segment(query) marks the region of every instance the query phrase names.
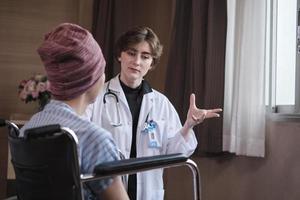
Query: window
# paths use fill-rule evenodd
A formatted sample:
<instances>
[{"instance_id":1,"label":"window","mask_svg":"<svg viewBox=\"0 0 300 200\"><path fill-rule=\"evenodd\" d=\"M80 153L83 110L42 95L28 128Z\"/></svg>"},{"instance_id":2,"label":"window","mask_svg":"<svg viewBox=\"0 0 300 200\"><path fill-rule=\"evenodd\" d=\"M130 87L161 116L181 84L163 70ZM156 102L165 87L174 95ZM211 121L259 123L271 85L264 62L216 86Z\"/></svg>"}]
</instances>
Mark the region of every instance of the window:
<instances>
[{"instance_id":1,"label":"window","mask_svg":"<svg viewBox=\"0 0 300 200\"><path fill-rule=\"evenodd\" d=\"M271 68L267 68L266 87L267 101L274 113L286 113L290 114L295 113L299 113L300 109L300 67L299 68L300 60L300 33L299 8L297 0L269 0L270 10L268 13L269 18L268 33L266 38L267 46L267 52L270 52L266 59L270 64ZM298 42L298 51L297 48L297 40ZM298 28L298 34L297 31L297 26Z\"/></svg>"}]
</instances>

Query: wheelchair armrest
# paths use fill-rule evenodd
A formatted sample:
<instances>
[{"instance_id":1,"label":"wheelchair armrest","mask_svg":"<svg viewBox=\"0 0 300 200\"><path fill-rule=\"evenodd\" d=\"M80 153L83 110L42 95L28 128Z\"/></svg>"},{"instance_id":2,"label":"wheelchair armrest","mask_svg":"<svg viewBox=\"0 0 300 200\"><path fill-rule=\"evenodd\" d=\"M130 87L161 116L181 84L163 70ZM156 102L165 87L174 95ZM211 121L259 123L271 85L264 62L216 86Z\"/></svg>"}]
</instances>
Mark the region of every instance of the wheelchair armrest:
<instances>
[{"instance_id":1,"label":"wheelchair armrest","mask_svg":"<svg viewBox=\"0 0 300 200\"><path fill-rule=\"evenodd\" d=\"M134 173L138 171L143 171L151 169L169 167L167 166L178 164L187 161L188 157L185 155L181 153L175 153L177 154L162 155L146 157L134 158L115 161L100 164L95 167L94 172L96 176L101 176L127 174Z\"/></svg>"},{"instance_id":2,"label":"wheelchair armrest","mask_svg":"<svg viewBox=\"0 0 300 200\"><path fill-rule=\"evenodd\" d=\"M94 169L94 174L81 175L81 184L91 181L98 180L104 178L135 173L154 169L163 168L182 166L184 165L189 167L193 174L194 195L194 199L200 200L201 196L200 191L200 174L196 163L189 159L185 154L178 153L176 154L162 155L146 157L128 159L115 161L104 163L97 165Z\"/></svg>"}]
</instances>

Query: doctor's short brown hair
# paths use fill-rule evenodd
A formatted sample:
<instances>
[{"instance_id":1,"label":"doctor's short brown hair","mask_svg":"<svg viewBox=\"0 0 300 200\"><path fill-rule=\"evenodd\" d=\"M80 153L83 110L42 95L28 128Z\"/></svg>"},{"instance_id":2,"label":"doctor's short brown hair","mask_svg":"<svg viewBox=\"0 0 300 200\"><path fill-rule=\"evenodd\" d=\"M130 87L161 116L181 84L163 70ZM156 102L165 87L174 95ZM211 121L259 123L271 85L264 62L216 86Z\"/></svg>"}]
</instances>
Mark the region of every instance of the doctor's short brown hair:
<instances>
[{"instance_id":1,"label":"doctor's short brown hair","mask_svg":"<svg viewBox=\"0 0 300 200\"><path fill-rule=\"evenodd\" d=\"M150 27L137 26L127 31L120 36L117 41L115 45L115 57L117 61L120 56L121 56L121 52L123 52L127 50L132 46L144 41L146 41L150 46L153 59L151 66L153 67L157 65L159 62L160 57L162 54L163 47L160 42L159 39L152 29L148 28Z\"/></svg>"}]
</instances>

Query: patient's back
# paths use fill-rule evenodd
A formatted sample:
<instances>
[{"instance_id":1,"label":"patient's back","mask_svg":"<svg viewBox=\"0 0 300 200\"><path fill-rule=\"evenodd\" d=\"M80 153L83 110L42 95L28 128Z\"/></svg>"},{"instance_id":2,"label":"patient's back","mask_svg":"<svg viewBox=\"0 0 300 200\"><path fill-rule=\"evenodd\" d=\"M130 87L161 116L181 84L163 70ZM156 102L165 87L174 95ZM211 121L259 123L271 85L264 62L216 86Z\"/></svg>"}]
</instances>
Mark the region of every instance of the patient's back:
<instances>
[{"instance_id":1,"label":"patient's back","mask_svg":"<svg viewBox=\"0 0 300 200\"><path fill-rule=\"evenodd\" d=\"M77 136L79 141L78 150L78 159L80 163L80 169L81 173L92 173L95 166L100 163L116 160L118 160L118 154L116 146L110 134L105 130L101 128L89 121L77 115L73 109L68 105L60 101L52 100L46 105L44 109L33 116L30 120L20 131L20 136L22 137L26 129L53 124L59 124L63 127L67 127L74 131ZM112 181L112 179L106 179L89 184L91 188L95 191L100 191L107 187Z\"/></svg>"}]
</instances>

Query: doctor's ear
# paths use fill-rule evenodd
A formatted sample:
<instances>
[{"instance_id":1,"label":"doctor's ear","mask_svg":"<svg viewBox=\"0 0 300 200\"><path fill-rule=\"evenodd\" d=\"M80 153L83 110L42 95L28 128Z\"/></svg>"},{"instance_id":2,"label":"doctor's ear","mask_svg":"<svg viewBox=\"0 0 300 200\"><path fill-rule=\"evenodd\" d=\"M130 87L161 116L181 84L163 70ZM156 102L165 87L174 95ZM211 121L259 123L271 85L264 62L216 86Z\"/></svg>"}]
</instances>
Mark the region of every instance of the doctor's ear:
<instances>
[{"instance_id":1,"label":"doctor's ear","mask_svg":"<svg viewBox=\"0 0 300 200\"><path fill-rule=\"evenodd\" d=\"M155 62L153 60L152 62L149 69L151 71L155 69L156 67Z\"/></svg>"}]
</instances>

